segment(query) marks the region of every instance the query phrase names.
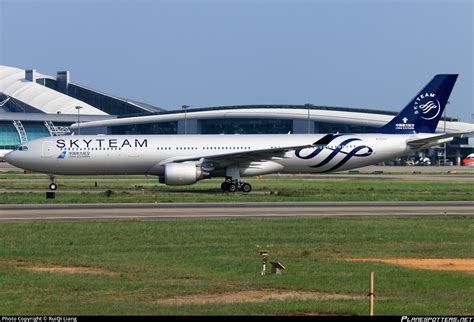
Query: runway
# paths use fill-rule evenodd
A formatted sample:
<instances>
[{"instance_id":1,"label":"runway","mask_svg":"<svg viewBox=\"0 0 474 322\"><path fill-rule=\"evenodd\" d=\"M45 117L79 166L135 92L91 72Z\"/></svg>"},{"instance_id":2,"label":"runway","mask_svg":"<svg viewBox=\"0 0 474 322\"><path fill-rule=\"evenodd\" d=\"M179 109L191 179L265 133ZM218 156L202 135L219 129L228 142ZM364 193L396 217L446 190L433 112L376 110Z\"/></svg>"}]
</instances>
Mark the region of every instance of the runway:
<instances>
[{"instance_id":1,"label":"runway","mask_svg":"<svg viewBox=\"0 0 474 322\"><path fill-rule=\"evenodd\" d=\"M238 218L275 218L298 217L339 216L474 216L474 201L436 201L422 202L416 201L410 202L404 201L402 202L275 202L241 203L191 203L119 204L46 204L0 205L0 221L44 221L67 220L125 220L129 219L146 220L173 219L215 219Z\"/></svg>"}]
</instances>

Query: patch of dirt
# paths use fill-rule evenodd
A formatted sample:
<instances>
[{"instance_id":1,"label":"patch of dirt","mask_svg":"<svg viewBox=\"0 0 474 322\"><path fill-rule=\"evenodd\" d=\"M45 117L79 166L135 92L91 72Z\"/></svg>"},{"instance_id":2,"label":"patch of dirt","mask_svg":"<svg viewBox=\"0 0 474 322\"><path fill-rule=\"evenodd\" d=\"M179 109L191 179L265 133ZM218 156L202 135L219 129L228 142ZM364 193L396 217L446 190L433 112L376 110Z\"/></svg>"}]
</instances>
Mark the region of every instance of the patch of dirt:
<instances>
[{"instance_id":1,"label":"patch of dirt","mask_svg":"<svg viewBox=\"0 0 474 322\"><path fill-rule=\"evenodd\" d=\"M456 244L457 243L451 242L402 242L397 244L413 246L430 247L450 246Z\"/></svg>"},{"instance_id":2,"label":"patch of dirt","mask_svg":"<svg viewBox=\"0 0 474 322\"><path fill-rule=\"evenodd\" d=\"M340 294L335 294L316 292L292 291L266 290L252 290L250 291L243 291L215 294L193 294L170 298L164 298L157 301L156 304L169 305L200 304L211 304L218 303L225 304L243 302L264 302L270 300L286 300L290 299L303 300L341 300L362 299L365 297Z\"/></svg>"},{"instance_id":3,"label":"patch of dirt","mask_svg":"<svg viewBox=\"0 0 474 322\"><path fill-rule=\"evenodd\" d=\"M288 314L280 314L283 316L355 316L352 314L347 313L331 312L322 312L311 311L307 312L292 312Z\"/></svg>"},{"instance_id":4,"label":"patch of dirt","mask_svg":"<svg viewBox=\"0 0 474 322\"><path fill-rule=\"evenodd\" d=\"M4 262L10 265L14 265L16 268L25 270L43 272L59 273L80 274L98 274L102 275L115 276L120 274L114 272L103 269L90 267L74 266L64 266L52 264L41 264L37 265L35 264L22 261L8 261Z\"/></svg>"},{"instance_id":5,"label":"patch of dirt","mask_svg":"<svg viewBox=\"0 0 474 322\"><path fill-rule=\"evenodd\" d=\"M404 266L406 267L419 269L436 270L461 271L466 272L470 274L474 274L474 258L441 258L437 259L409 258L386 258L388 259L380 258L356 258L352 259L346 259L352 261L375 262L385 263Z\"/></svg>"},{"instance_id":6,"label":"patch of dirt","mask_svg":"<svg viewBox=\"0 0 474 322\"><path fill-rule=\"evenodd\" d=\"M97 268L85 267L70 267L51 265L45 266L31 266L17 267L23 269L34 271L40 271L56 273L84 274L96 274L114 276L119 275L113 272Z\"/></svg>"},{"instance_id":7,"label":"patch of dirt","mask_svg":"<svg viewBox=\"0 0 474 322\"><path fill-rule=\"evenodd\" d=\"M199 279L192 277L177 277L173 278L169 278L164 280L165 283L176 284L192 284L199 283L200 281Z\"/></svg>"}]
</instances>

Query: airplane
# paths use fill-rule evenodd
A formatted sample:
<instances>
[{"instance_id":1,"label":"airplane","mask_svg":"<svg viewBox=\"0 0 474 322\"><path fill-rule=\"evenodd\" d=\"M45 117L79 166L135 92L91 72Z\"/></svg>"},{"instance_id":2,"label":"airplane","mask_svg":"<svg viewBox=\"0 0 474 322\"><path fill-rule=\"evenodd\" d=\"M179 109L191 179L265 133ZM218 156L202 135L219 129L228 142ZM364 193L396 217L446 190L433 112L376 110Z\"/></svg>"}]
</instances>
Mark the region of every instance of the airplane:
<instances>
[{"instance_id":1,"label":"airplane","mask_svg":"<svg viewBox=\"0 0 474 322\"><path fill-rule=\"evenodd\" d=\"M242 177L257 176L274 173L325 173L358 168L405 156L415 151L448 142L465 132L435 134L436 128L457 78L458 74L441 74L435 76L406 106L401 112L385 125L371 133L355 134L283 134L261 135L75 135L48 137L21 144L17 149L5 155L4 159L12 165L29 170L48 174L51 180L50 189L57 190L54 175L155 175L159 177L159 182L168 185L191 185L200 180L215 177L224 177L220 189L230 192L242 191L248 193L253 189L249 183L241 181Z\"/></svg>"},{"instance_id":2,"label":"airplane","mask_svg":"<svg viewBox=\"0 0 474 322\"><path fill-rule=\"evenodd\" d=\"M467 156L466 157L466 158L462 160L462 165L472 167L474 167L474 153L472 153Z\"/></svg>"}]
</instances>

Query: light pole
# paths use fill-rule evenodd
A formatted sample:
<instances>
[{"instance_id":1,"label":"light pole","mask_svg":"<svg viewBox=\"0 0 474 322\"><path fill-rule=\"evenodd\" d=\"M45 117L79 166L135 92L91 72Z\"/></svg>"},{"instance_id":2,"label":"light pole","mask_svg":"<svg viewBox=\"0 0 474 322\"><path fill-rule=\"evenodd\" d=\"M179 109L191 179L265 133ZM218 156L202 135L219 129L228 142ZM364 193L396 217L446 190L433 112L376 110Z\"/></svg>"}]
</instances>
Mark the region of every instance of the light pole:
<instances>
[{"instance_id":1,"label":"light pole","mask_svg":"<svg viewBox=\"0 0 474 322\"><path fill-rule=\"evenodd\" d=\"M446 135L446 117L447 105L451 103L448 101L447 100L446 106L444 112L444 132ZM446 148L447 150L447 144L445 141L444 146L444 166L446 166L446 161L447 153Z\"/></svg>"},{"instance_id":2,"label":"light pole","mask_svg":"<svg viewBox=\"0 0 474 322\"><path fill-rule=\"evenodd\" d=\"M190 106L186 105L182 105L182 109L183 109L185 114L184 127L184 134L187 134L187 108Z\"/></svg>"},{"instance_id":3,"label":"light pole","mask_svg":"<svg viewBox=\"0 0 474 322\"><path fill-rule=\"evenodd\" d=\"M77 115L78 120L77 118L78 129L78 135L80 135L80 109L84 108L81 106L75 106L75 110L76 109L78 114Z\"/></svg>"},{"instance_id":4,"label":"light pole","mask_svg":"<svg viewBox=\"0 0 474 322\"><path fill-rule=\"evenodd\" d=\"M307 133L310 134L310 109L312 106L312 104L305 104L305 106L307 109Z\"/></svg>"}]
</instances>

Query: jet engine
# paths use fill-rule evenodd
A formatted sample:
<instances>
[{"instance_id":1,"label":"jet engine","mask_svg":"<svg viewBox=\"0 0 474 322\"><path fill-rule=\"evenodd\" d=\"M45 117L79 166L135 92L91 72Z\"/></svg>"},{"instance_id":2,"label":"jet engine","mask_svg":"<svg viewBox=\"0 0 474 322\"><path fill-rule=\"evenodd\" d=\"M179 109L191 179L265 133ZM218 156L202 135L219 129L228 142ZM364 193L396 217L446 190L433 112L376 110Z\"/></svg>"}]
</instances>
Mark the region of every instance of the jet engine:
<instances>
[{"instance_id":1,"label":"jet engine","mask_svg":"<svg viewBox=\"0 0 474 322\"><path fill-rule=\"evenodd\" d=\"M164 176L159 178L160 183L164 183L167 185L188 185L196 183L199 180L209 177L209 173L202 170L201 165L195 162L184 162L182 163L171 163L165 164L164 169Z\"/></svg>"}]
</instances>

